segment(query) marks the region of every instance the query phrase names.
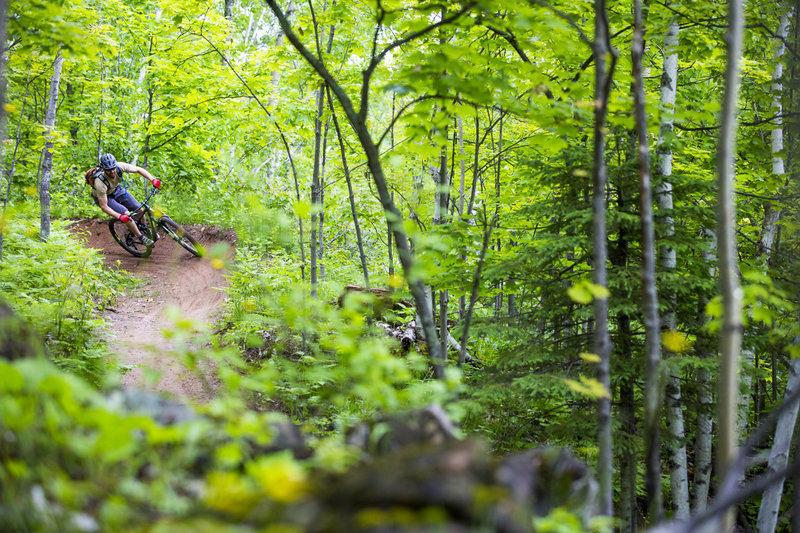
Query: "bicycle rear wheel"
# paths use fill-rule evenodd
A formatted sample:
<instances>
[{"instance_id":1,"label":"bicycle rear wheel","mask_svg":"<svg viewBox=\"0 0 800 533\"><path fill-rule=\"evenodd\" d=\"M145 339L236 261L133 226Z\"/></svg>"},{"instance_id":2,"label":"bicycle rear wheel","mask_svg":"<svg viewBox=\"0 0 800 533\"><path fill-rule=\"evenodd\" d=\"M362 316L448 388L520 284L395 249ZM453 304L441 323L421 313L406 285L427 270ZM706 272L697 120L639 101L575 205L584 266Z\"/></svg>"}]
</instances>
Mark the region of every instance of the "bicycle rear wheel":
<instances>
[{"instance_id":1,"label":"bicycle rear wheel","mask_svg":"<svg viewBox=\"0 0 800 533\"><path fill-rule=\"evenodd\" d=\"M193 238L191 234L173 220L167 216L162 216L158 221L158 225L181 246L194 255L198 257L202 256L203 252L202 246Z\"/></svg>"},{"instance_id":2,"label":"bicycle rear wheel","mask_svg":"<svg viewBox=\"0 0 800 533\"><path fill-rule=\"evenodd\" d=\"M109 229L113 238L121 247L134 256L144 258L148 257L152 251L152 247L148 247L143 244L138 237L131 232L126 225L118 219L113 218L108 220Z\"/></svg>"}]
</instances>

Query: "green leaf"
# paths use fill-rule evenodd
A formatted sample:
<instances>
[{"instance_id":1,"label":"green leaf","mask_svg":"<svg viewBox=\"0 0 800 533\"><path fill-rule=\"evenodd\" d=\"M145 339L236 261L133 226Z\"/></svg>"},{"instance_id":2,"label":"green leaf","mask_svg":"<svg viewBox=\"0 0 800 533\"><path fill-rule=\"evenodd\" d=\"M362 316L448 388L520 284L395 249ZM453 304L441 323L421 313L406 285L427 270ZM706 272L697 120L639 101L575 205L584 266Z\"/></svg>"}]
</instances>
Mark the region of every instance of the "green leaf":
<instances>
[{"instance_id":1,"label":"green leaf","mask_svg":"<svg viewBox=\"0 0 800 533\"><path fill-rule=\"evenodd\" d=\"M564 378L563 381L570 389L577 393L593 399L606 398L610 398L609 392L604 385L594 378L588 378L584 376L580 376L580 382L573 380Z\"/></svg>"}]
</instances>

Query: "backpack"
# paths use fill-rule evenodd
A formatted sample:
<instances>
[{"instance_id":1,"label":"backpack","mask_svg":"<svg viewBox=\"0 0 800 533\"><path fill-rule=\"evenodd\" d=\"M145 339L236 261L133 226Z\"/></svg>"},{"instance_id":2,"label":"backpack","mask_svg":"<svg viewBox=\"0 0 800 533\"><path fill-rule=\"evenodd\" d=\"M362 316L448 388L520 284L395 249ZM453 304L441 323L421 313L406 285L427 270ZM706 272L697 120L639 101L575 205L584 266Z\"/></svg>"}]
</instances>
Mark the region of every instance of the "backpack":
<instances>
[{"instance_id":1,"label":"backpack","mask_svg":"<svg viewBox=\"0 0 800 533\"><path fill-rule=\"evenodd\" d=\"M94 188L94 182L96 178L100 178L107 188L109 193L111 191L111 187L108 180L105 175L104 171L98 166L89 169L85 174L84 179L87 185ZM119 177L121 178L123 174L121 169L117 164L116 171Z\"/></svg>"}]
</instances>

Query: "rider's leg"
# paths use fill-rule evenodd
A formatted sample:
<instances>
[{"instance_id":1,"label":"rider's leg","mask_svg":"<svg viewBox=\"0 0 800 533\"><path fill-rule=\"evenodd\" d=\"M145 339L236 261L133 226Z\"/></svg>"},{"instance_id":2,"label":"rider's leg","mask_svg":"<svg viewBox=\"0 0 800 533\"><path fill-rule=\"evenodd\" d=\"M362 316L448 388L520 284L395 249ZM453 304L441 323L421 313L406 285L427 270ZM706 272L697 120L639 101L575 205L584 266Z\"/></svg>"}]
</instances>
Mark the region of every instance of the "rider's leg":
<instances>
[{"instance_id":1,"label":"rider's leg","mask_svg":"<svg viewBox=\"0 0 800 533\"><path fill-rule=\"evenodd\" d=\"M108 196L108 205L117 212L121 214L129 214L140 209L141 205L131 194L121 187L117 187L113 194ZM132 219L125 224L137 237L141 238L141 233ZM142 213L138 214L141 219Z\"/></svg>"},{"instance_id":2,"label":"rider's leg","mask_svg":"<svg viewBox=\"0 0 800 533\"><path fill-rule=\"evenodd\" d=\"M113 200L113 198L109 195L107 198L107 204L110 208L116 212L121 215L125 214L129 214L129 212L124 206ZM139 238L141 236L135 223L131 220L125 223L127 228L135 235ZM100 205L96 197L92 196L92 198L96 205Z\"/></svg>"}]
</instances>

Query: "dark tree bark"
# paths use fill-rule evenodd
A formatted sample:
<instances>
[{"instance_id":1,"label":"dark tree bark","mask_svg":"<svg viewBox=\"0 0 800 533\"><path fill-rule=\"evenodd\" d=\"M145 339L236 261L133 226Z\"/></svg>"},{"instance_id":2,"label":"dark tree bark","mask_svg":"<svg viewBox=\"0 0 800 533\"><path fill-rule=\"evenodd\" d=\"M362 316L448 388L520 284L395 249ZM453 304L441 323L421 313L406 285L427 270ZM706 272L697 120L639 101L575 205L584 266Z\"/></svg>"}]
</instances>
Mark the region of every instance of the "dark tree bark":
<instances>
[{"instance_id":1,"label":"dark tree bark","mask_svg":"<svg viewBox=\"0 0 800 533\"><path fill-rule=\"evenodd\" d=\"M369 276L367 259L364 251L363 240L355 202L351 176L348 165L343 137L336 114L329 88L326 89L331 116L339 143L343 170L348 189L348 197L352 214L360 260L366 288L370 288Z\"/></svg>"},{"instance_id":2,"label":"dark tree bark","mask_svg":"<svg viewBox=\"0 0 800 533\"><path fill-rule=\"evenodd\" d=\"M594 124L592 215L594 284L607 287L607 237L605 213L605 194L607 182L607 168L605 158L606 139L605 134L609 88L617 56L610 46L606 0L595 0L595 35L592 43L595 61L595 95ZM609 395L598 400L597 410L598 430L598 461L599 509L602 514L609 516L613 515L611 399ZM600 359L597 368L597 379L610 393L610 358L611 348L608 327L608 297L596 297L593 304L595 326L593 344L593 351ZM607 70L606 57L610 52L613 56Z\"/></svg>"},{"instance_id":3,"label":"dark tree bark","mask_svg":"<svg viewBox=\"0 0 800 533\"><path fill-rule=\"evenodd\" d=\"M645 437L645 481L648 504L648 517L651 524L659 523L663 518L662 495L661 490L660 437L662 389L660 338L661 329L655 271L656 258L650 168L649 146L642 65L644 50L644 18L641 0L634 0L634 30L631 50L634 92L634 115L636 127L639 174L639 203L642 234L642 264L641 268L642 288L642 306L645 330L645 360L646 364L644 429Z\"/></svg>"},{"instance_id":4,"label":"dark tree bark","mask_svg":"<svg viewBox=\"0 0 800 533\"><path fill-rule=\"evenodd\" d=\"M319 87L316 94L317 112L315 119L314 142L314 156L311 195L312 208L311 215L310 270L311 296L317 299L318 266L317 264L318 248L317 234L318 230L318 211L321 207L320 194L321 194L320 175L321 142L322 132L323 94L324 88L324 84Z\"/></svg>"}]
</instances>

